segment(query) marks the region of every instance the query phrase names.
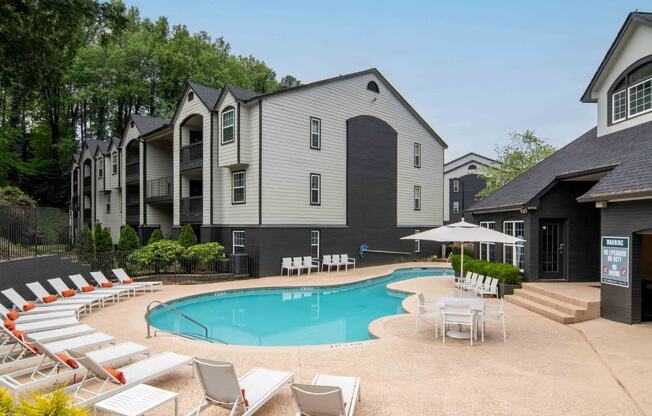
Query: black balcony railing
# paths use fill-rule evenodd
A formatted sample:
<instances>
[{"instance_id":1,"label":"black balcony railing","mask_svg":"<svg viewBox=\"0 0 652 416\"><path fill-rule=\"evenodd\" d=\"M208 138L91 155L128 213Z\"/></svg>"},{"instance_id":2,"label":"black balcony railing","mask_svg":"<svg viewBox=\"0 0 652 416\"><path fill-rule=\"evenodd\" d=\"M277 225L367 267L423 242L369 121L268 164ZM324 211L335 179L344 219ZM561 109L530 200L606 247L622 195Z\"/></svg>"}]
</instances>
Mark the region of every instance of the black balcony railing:
<instances>
[{"instance_id":1,"label":"black balcony railing","mask_svg":"<svg viewBox=\"0 0 652 416\"><path fill-rule=\"evenodd\" d=\"M125 180L128 183L138 182L140 179L140 169L139 162L137 161L126 165Z\"/></svg>"},{"instance_id":2,"label":"black balcony railing","mask_svg":"<svg viewBox=\"0 0 652 416\"><path fill-rule=\"evenodd\" d=\"M203 150L202 146L203 142L200 141L181 147L181 169L184 170L194 169L202 166L202 162Z\"/></svg>"},{"instance_id":3,"label":"black balcony railing","mask_svg":"<svg viewBox=\"0 0 652 416\"><path fill-rule=\"evenodd\" d=\"M181 199L181 205L180 210L181 218L181 222L186 223L201 223L202 219L202 210L203 198L200 194L200 196L196 196L184 198Z\"/></svg>"},{"instance_id":4,"label":"black balcony railing","mask_svg":"<svg viewBox=\"0 0 652 416\"><path fill-rule=\"evenodd\" d=\"M160 178L147 181L146 188L145 198L150 202L163 201L171 201L172 197L172 177L164 177Z\"/></svg>"},{"instance_id":5,"label":"black balcony railing","mask_svg":"<svg viewBox=\"0 0 652 416\"><path fill-rule=\"evenodd\" d=\"M88 193L92 191L91 186L91 177L89 176L83 178L83 186L84 192Z\"/></svg>"},{"instance_id":6,"label":"black balcony railing","mask_svg":"<svg viewBox=\"0 0 652 416\"><path fill-rule=\"evenodd\" d=\"M139 223L140 217L140 207L138 203L139 202L127 202L126 207L126 222L130 224L135 224Z\"/></svg>"}]
</instances>

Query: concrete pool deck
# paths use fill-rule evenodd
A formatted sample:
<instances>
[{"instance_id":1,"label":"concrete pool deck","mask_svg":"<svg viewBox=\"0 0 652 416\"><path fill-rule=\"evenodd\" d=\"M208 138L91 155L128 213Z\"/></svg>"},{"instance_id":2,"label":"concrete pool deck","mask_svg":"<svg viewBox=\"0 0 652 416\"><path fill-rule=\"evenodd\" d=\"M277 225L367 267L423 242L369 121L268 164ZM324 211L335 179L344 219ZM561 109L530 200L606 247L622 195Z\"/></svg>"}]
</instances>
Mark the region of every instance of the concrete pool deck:
<instances>
[{"instance_id":1,"label":"concrete pool deck","mask_svg":"<svg viewBox=\"0 0 652 416\"><path fill-rule=\"evenodd\" d=\"M374 321L369 329L381 338L352 344L287 347L260 347L214 344L163 334L147 340L144 316L147 305L154 300L168 301L181 297L219 290L261 287L288 287L345 284L387 274L397 268L438 266L436 263L405 263L357 269L353 271L296 276L273 277L188 286L170 285L157 292L128 299L85 317L83 321L123 341L133 341L149 346L154 353L168 350L189 355L233 362L239 375L256 366L295 372L296 382L309 382L316 373L360 376L361 380L361 399L356 415L533 415L635 415L652 414L652 324L630 326L599 319L572 325L562 325L509 303L505 307L509 339L503 344L499 329L489 327L485 343L470 347L467 341L447 340L446 344L434 339L434 330L426 323L418 334L414 331L414 314L395 315ZM200 388L190 369L184 368L149 384L180 393L181 414L187 413L199 400ZM443 277L439 279L417 278L390 284L391 289L409 292L423 292L429 301L452 293L452 277ZM256 413L262 415L295 415L292 397L289 388ZM403 306L408 311L415 311L416 296L404 299ZM205 415L229 414L224 409L210 409ZM169 415L171 409L164 407L155 415ZM496 300L488 300L488 308L496 307Z\"/></svg>"}]
</instances>

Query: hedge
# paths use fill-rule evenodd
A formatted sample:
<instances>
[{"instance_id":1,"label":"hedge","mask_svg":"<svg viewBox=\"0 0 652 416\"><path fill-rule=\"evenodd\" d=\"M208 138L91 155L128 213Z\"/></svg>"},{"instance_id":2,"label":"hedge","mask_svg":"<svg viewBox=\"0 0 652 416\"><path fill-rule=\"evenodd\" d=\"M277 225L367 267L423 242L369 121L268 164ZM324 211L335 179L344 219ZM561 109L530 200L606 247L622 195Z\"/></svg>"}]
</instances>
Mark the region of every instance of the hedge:
<instances>
[{"instance_id":1,"label":"hedge","mask_svg":"<svg viewBox=\"0 0 652 416\"><path fill-rule=\"evenodd\" d=\"M464 272L474 272L486 276L493 277L499 279L500 283L507 284L521 284L523 279L519 269L511 264L505 263L495 263L476 259L470 256L464 256ZM454 269L458 274L460 271L461 259L460 255L454 255L452 258L452 264Z\"/></svg>"}]
</instances>

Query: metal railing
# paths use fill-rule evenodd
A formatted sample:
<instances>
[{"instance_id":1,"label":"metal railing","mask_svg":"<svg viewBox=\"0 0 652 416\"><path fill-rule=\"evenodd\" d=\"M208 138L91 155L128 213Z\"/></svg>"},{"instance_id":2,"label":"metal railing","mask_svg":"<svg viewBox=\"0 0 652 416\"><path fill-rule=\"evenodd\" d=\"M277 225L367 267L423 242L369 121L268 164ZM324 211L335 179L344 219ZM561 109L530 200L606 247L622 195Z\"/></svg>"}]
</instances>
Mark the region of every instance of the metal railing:
<instances>
[{"instance_id":1,"label":"metal railing","mask_svg":"<svg viewBox=\"0 0 652 416\"><path fill-rule=\"evenodd\" d=\"M158 300L154 300L148 304L145 316L145 318L147 325L147 338L151 338L151 328L150 319L151 307L155 304L157 304L164 308L173 312L185 319L201 327L204 331L204 339L207 340L209 339L208 332L208 328L196 320L181 312L177 310L177 309L166 303ZM184 335L183 333L179 333L166 331L160 331L163 332L167 332L180 335ZM154 330L154 337L156 334L159 330Z\"/></svg>"},{"instance_id":2,"label":"metal railing","mask_svg":"<svg viewBox=\"0 0 652 416\"><path fill-rule=\"evenodd\" d=\"M70 239L69 214L56 208L15 206L0 206L0 260L6 260L23 257L35 256L47 254L60 254L70 250Z\"/></svg>"},{"instance_id":3,"label":"metal railing","mask_svg":"<svg viewBox=\"0 0 652 416\"><path fill-rule=\"evenodd\" d=\"M203 142L200 141L181 147L181 163L185 163L200 159L202 158L203 153L202 146Z\"/></svg>"},{"instance_id":4,"label":"metal railing","mask_svg":"<svg viewBox=\"0 0 652 416\"><path fill-rule=\"evenodd\" d=\"M172 197L172 177L162 177L160 178L147 181L146 188L146 198L157 198Z\"/></svg>"}]
</instances>

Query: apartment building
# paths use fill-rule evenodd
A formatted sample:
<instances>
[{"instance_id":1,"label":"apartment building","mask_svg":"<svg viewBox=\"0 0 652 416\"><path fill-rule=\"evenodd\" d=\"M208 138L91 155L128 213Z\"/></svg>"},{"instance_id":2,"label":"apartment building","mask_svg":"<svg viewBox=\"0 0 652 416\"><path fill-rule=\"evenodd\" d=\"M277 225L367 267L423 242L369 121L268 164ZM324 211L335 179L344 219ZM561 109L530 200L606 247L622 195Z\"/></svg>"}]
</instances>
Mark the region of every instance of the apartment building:
<instances>
[{"instance_id":1,"label":"apartment building","mask_svg":"<svg viewBox=\"0 0 652 416\"><path fill-rule=\"evenodd\" d=\"M343 253L357 257L360 266L435 254L439 247L433 243L414 244L399 237L443 224L443 173L445 143L376 68L265 94L261 94L229 85L219 89L188 82L170 121L137 115L130 119L121 138L107 142L85 141L72 167L72 202L81 201L71 216L76 227L99 222L109 227L116 242L121 225L129 224L138 230L144 242L156 227L171 238L176 238L183 224L191 224L202 242L218 241L231 253L246 253L258 258L260 275L278 275L281 257ZM102 166L101 180L97 166Z\"/></svg>"},{"instance_id":2,"label":"apartment building","mask_svg":"<svg viewBox=\"0 0 652 416\"><path fill-rule=\"evenodd\" d=\"M463 218L465 209L470 207L477 200L476 196L485 186L485 181L480 175L481 171L486 167L495 166L498 162L485 156L475 153L468 153L444 164L444 224L459 222Z\"/></svg>"}]
</instances>

